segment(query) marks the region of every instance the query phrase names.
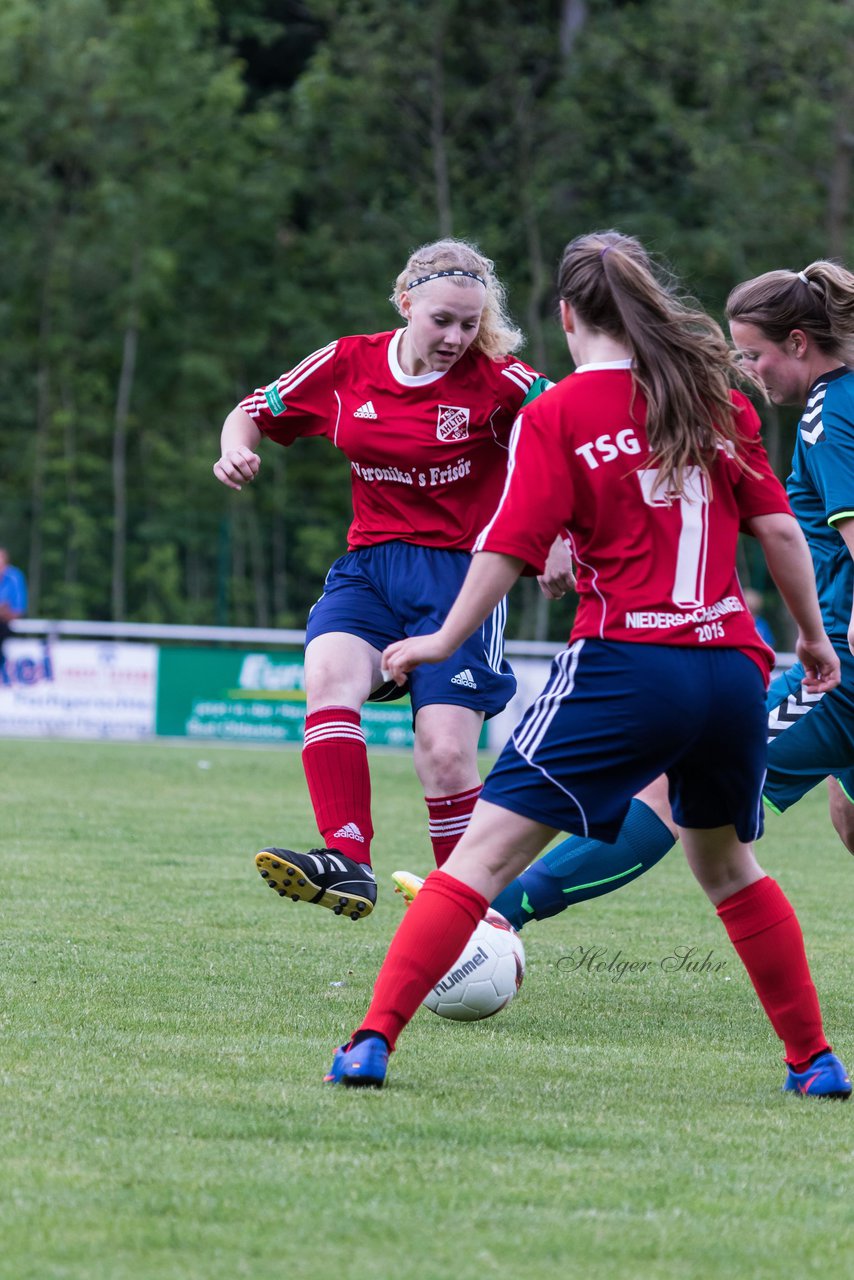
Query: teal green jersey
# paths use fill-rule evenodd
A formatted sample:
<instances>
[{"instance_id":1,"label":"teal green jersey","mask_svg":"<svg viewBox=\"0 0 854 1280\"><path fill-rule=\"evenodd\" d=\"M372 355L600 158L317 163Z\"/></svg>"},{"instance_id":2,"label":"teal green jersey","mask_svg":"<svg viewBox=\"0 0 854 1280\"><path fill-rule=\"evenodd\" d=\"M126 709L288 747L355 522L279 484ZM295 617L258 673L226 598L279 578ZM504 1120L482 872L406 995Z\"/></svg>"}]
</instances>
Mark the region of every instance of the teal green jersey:
<instances>
[{"instance_id":1,"label":"teal green jersey","mask_svg":"<svg viewBox=\"0 0 854 1280\"><path fill-rule=\"evenodd\" d=\"M838 521L854 517L854 371L842 367L820 377L810 388L805 411L799 423L791 473L786 484L792 509L807 539L812 557L825 629L835 645L846 650L854 587L854 564L845 542L835 526Z\"/></svg>"}]
</instances>

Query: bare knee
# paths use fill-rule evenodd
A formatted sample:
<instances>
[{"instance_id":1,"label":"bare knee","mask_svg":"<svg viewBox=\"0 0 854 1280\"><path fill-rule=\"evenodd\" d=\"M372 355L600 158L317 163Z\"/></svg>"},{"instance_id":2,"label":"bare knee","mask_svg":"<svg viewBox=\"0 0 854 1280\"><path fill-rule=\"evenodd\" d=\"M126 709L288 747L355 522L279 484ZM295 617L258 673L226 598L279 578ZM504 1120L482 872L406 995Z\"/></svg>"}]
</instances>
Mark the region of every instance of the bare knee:
<instances>
[{"instance_id":1,"label":"bare knee","mask_svg":"<svg viewBox=\"0 0 854 1280\"><path fill-rule=\"evenodd\" d=\"M829 809L832 823L843 844L850 853L854 854L854 806L839 783L836 778L828 778Z\"/></svg>"},{"instance_id":2,"label":"bare knee","mask_svg":"<svg viewBox=\"0 0 854 1280\"><path fill-rule=\"evenodd\" d=\"M337 633L331 633L316 638L307 646L304 665L307 711L311 713L325 707L336 706L359 710L369 695L375 681L374 676L379 667L379 653L358 637Z\"/></svg>"},{"instance_id":3,"label":"bare knee","mask_svg":"<svg viewBox=\"0 0 854 1280\"><path fill-rule=\"evenodd\" d=\"M764 877L764 872L755 859L752 845L740 842L733 826L711 829L680 829L680 834L685 855L693 874L711 902L716 906L752 883Z\"/></svg>"},{"instance_id":4,"label":"bare knee","mask_svg":"<svg viewBox=\"0 0 854 1280\"><path fill-rule=\"evenodd\" d=\"M470 788L480 781L477 769L476 754L469 745L452 736L440 735L430 737L427 741L420 743L415 756L416 771L427 795L452 795Z\"/></svg>"},{"instance_id":5,"label":"bare knee","mask_svg":"<svg viewBox=\"0 0 854 1280\"><path fill-rule=\"evenodd\" d=\"M479 786L481 781L477 763L477 749L482 720L482 715L469 709L455 706L429 705L419 710L416 718L414 764L426 795L431 796L453 795Z\"/></svg>"}]
</instances>

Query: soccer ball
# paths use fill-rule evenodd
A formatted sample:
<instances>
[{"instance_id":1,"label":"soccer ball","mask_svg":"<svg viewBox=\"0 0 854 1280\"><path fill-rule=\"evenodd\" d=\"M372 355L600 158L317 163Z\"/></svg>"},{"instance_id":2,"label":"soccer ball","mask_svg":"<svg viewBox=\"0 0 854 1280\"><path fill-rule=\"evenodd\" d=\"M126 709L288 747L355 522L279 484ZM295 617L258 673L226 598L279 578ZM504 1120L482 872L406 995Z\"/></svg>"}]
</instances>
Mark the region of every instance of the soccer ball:
<instances>
[{"instance_id":1,"label":"soccer ball","mask_svg":"<svg viewBox=\"0 0 854 1280\"><path fill-rule=\"evenodd\" d=\"M508 1005L520 988L525 973L525 955L520 936L504 918L491 910L477 927L457 961L431 991L423 1003L432 1011L440 1016L457 1021L475 1021L492 1016Z\"/></svg>"}]
</instances>

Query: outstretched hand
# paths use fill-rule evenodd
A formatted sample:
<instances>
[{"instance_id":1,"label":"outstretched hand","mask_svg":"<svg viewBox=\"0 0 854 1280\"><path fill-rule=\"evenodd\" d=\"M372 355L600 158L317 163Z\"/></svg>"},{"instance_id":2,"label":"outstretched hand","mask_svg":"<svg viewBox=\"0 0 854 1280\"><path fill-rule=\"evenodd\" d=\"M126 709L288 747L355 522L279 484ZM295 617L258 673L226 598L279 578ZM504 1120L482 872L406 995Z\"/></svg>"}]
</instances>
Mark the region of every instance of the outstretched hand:
<instances>
[{"instance_id":1,"label":"outstretched hand","mask_svg":"<svg viewBox=\"0 0 854 1280\"><path fill-rule=\"evenodd\" d=\"M799 637L796 646L796 652L804 668L803 686L811 693L825 693L836 687L840 682L841 677L840 660L829 639L825 634L819 641L806 641Z\"/></svg>"},{"instance_id":2,"label":"outstretched hand","mask_svg":"<svg viewBox=\"0 0 854 1280\"><path fill-rule=\"evenodd\" d=\"M423 663L435 664L450 656L448 648L439 641L440 631L426 635L411 637L391 644L383 652L381 662L384 677L391 679L399 686L404 685L408 671Z\"/></svg>"}]
</instances>

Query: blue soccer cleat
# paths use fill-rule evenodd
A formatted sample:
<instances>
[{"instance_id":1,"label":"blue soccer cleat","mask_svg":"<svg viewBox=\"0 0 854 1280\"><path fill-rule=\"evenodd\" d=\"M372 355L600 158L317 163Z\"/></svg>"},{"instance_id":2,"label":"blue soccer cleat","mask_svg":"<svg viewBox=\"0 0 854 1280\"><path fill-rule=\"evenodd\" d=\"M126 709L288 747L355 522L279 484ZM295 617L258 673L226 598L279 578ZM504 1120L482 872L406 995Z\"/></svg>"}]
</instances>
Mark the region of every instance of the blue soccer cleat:
<instances>
[{"instance_id":1,"label":"blue soccer cleat","mask_svg":"<svg viewBox=\"0 0 854 1280\"><path fill-rule=\"evenodd\" d=\"M826 1051L815 1058L803 1072L795 1072L789 1065L786 1079L782 1088L784 1092L793 1092L803 1096L819 1097L844 1100L852 1094L852 1085L843 1064L835 1054L830 1051Z\"/></svg>"},{"instance_id":2,"label":"blue soccer cleat","mask_svg":"<svg viewBox=\"0 0 854 1280\"><path fill-rule=\"evenodd\" d=\"M357 1045L343 1045L336 1050L330 1070L324 1078L324 1083L337 1084L354 1087L368 1087L381 1088L385 1080L389 1051L385 1039L378 1035L365 1036Z\"/></svg>"}]
</instances>

